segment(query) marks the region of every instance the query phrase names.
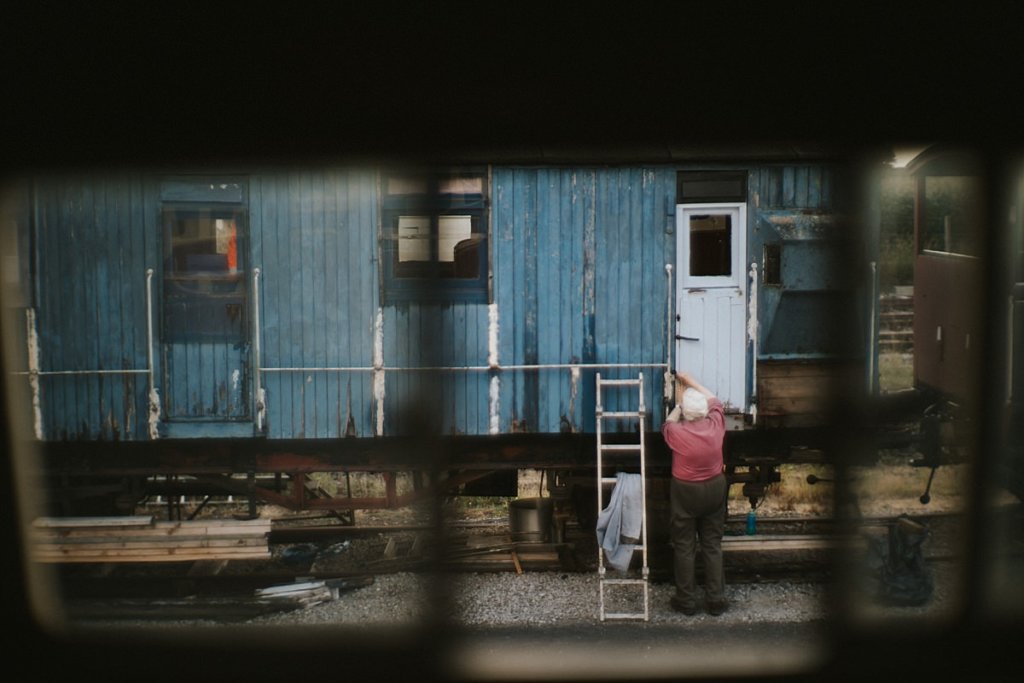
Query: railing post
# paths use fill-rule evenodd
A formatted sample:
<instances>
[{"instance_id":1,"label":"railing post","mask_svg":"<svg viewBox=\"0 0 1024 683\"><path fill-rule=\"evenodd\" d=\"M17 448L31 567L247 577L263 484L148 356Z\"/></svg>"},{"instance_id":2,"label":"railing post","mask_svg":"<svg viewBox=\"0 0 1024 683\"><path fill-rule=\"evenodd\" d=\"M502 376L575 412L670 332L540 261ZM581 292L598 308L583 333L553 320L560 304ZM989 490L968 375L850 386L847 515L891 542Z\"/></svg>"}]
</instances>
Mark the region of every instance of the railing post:
<instances>
[{"instance_id":1,"label":"railing post","mask_svg":"<svg viewBox=\"0 0 1024 683\"><path fill-rule=\"evenodd\" d=\"M147 362L149 413L148 422L150 439L154 440L159 437L158 426L160 415L160 403L155 384L155 377L153 349L154 342L153 325L152 280L154 272L153 268L147 268L146 273L147 334Z\"/></svg>"},{"instance_id":2,"label":"railing post","mask_svg":"<svg viewBox=\"0 0 1024 683\"><path fill-rule=\"evenodd\" d=\"M253 328L252 332L254 397L255 401L254 409L256 420L257 431L262 433L266 406L266 398L261 379L260 317L260 292L259 288L260 268L253 268Z\"/></svg>"}]
</instances>

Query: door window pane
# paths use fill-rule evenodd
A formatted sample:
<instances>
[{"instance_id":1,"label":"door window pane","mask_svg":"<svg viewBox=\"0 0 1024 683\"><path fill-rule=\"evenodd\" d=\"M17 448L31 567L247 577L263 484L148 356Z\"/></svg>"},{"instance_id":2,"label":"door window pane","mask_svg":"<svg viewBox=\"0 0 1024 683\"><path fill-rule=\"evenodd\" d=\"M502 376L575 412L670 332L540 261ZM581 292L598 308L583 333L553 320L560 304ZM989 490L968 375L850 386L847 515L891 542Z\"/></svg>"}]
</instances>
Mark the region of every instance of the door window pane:
<instances>
[{"instance_id":1,"label":"door window pane","mask_svg":"<svg viewBox=\"0 0 1024 683\"><path fill-rule=\"evenodd\" d=\"M732 216L728 214L705 214L691 216L689 224L690 232L690 276L728 276L732 274L731 264L732 242Z\"/></svg>"},{"instance_id":2,"label":"door window pane","mask_svg":"<svg viewBox=\"0 0 1024 683\"><path fill-rule=\"evenodd\" d=\"M244 212L236 209L189 207L185 208L164 208L163 215L165 242L164 299L164 336L167 341L204 341L227 340L239 341L244 338L245 284L240 261L240 239L244 224Z\"/></svg>"}]
</instances>

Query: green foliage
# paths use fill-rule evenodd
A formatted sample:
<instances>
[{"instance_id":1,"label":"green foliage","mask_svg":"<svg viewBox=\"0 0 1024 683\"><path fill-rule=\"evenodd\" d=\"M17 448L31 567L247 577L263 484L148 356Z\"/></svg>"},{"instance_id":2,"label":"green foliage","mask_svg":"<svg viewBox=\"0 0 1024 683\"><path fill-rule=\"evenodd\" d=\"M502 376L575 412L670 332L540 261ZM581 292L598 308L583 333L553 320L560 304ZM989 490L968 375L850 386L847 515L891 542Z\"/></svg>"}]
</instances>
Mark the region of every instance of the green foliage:
<instances>
[{"instance_id":1,"label":"green foliage","mask_svg":"<svg viewBox=\"0 0 1024 683\"><path fill-rule=\"evenodd\" d=\"M879 277L881 292L889 292L896 286L909 285L913 283L914 246L913 241L914 197L914 178L904 173L893 172L884 176L881 181L880 204L880 245Z\"/></svg>"},{"instance_id":2,"label":"green foliage","mask_svg":"<svg viewBox=\"0 0 1024 683\"><path fill-rule=\"evenodd\" d=\"M911 356L907 354L884 353L879 355L879 385L882 392L897 391L913 387L913 361Z\"/></svg>"},{"instance_id":3,"label":"green foliage","mask_svg":"<svg viewBox=\"0 0 1024 683\"><path fill-rule=\"evenodd\" d=\"M895 286L913 285L914 255L913 235L897 235L884 236L880 245L879 276L880 288L883 293L891 292Z\"/></svg>"}]
</instances>

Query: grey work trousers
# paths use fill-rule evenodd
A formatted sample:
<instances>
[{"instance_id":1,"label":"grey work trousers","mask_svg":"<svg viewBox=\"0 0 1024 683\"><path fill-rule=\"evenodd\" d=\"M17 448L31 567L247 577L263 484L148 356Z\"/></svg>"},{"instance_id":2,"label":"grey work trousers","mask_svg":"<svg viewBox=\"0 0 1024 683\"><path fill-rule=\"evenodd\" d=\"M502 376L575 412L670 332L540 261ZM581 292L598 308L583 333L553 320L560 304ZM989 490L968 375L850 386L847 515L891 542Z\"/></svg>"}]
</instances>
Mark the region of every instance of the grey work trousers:
<instances>
[{"instance_id":1,"label":"grey work trousers","mask_svg":"<svg viewBox=\"0 0 1024 683\"><path fill-rule=\"evenodd\" d=\"M671 540L674 551L674 572L677 602L688 607L696 607L695 559L698 536L703 564L706 599L708 603L720 603L724 601L724 580L722 546L727 509L728 483L723 473L711 479L700 482L688 482L673 478L671 486Z\"/></svg>"}]
</instances>

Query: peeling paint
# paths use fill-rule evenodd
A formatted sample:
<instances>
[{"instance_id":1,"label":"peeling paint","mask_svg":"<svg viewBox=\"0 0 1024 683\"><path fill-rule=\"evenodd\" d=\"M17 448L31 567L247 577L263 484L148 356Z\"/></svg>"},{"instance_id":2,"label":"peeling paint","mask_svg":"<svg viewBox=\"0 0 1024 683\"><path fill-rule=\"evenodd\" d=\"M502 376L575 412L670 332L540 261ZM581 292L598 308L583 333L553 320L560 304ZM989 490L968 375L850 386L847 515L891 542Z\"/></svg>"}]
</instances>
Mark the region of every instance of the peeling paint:
<instances>
[{"instance_id":1,"label":"peeling paint","mask_svg":"<svg viewBox=\"0 0 1024 683\"><path fill-rule=\"evenodd\" d=\"M497 302L488 305L488 364L490 368L495 369L499 366L498 346L499 336L499 314Z\"/></svg>"},{"instance_id":2,"label":"peeling paint","mask_svg":"<svg viewBox=\"0 0 1024 683\"><path fill-rule=\"evenodd\" d=\"M500 367L499 362L499 310L496 302L488 305L488 365L492 370L496 370ZM490 434L500 434L500 378L495 372L490 379L488 408L489 412L489 423L488 430Z\"/></svg>"},{"instance_id":3,"label":"peeling paint","mask_svg":"<svg viewBox=\"0 0 1024 683\"><path fill-rule=\"evenodd\" d=\"M843 227L842 217L810 211L788 211L776 213L766 213L761 217L767 224L771 225L784 240L825 240L838 237Z\"/></svg>"},{"instance_id":4,"label":"peeling paint","mask_svg":"<svg viewBox=\"0 0 1024 683\"><path fill-rule=\"evenodd\" d=\"M231 377L232 383L233 391L237 393L240 389L240 371L237 369L233 370Z\"/></svg>"},{"instance_id":5,"label":"peeling paint","mask_svg":"<svg viewBox=\"0 0 1024 683\"><path fill-rule=\"evenodd\" d=\"M572 431L574 434L577 430L574 420L576 412L575 407L576 400L578 393L580 374L580 370L579 366L572 366L570 371L571 379L570 393L569 414L569 423Z\"/></svg>"},{"instance_id":6,"label":"peeling paint","mask_svg":"<svg viewBox=\"0 0 1024 683\"><path fill-rule=\"evenodd\" d=\"M490 378L489 397L489 434L500 434L500 406L499 402L500 394L500 378L495 374Z\"/></svg>"},{"instance_id":7,"label":"peeling paint","mask_svg":"<svg viewBox=\"0 0 1024 683\"><path fill-rule=\"evenodd\" d=\"M31 387L34 431L35 436L38 440L43 440L42 420L39 377L39 347L34 308L26 308L26 315L29 382Z\"/></svg>"},{"instance_id":8,"label":"peeling paint","mask_svg":"<svg viewBox=\"0 0 1024 683\"><path fill-rule=\"evenodd\" d=\"M256 405L258 420L258 427L261 431L264 430L265 426L267 407L267 401L265 388L261 387L257 389L257 401Z\"/></svg>"},{"instance_id":9,"label":"peeling paint","mask_svg":"<svg viewBox=\"0 0 1024 683\"><path fill-rule=\"evenodd\" d=\"M152 387L149 393L149 415L148 419L149 433L149 439L154 440L159 438L158 425L159 425L161 408L159 395L156 387Z\"/></svg>"},{"instance_id":10,"label":"peeling paint","mask_svg":"<svg viewBox=\"0 0 1024 683\"><path fill-rule=\"evenodd\" d=\"M748 340L755 345L755 357L756 355L756 346L758 331L758 266L756 261L751 262L750 275L750 294L748 304L748 313L747 330Z\"/></svg>"},{"instance_id":11,"label":"peeling paint","mask_svg":"<svg viewBox=\"0 0 1024 683\"><path fill-rule=\"evenodd\" d=\"M374 327L373 370L373 393L376 405L375 435L383 436L384 427L385 375L383 353L384 340L383 323L383 308L378 308Z\"/></svg>"}]
</instances>

